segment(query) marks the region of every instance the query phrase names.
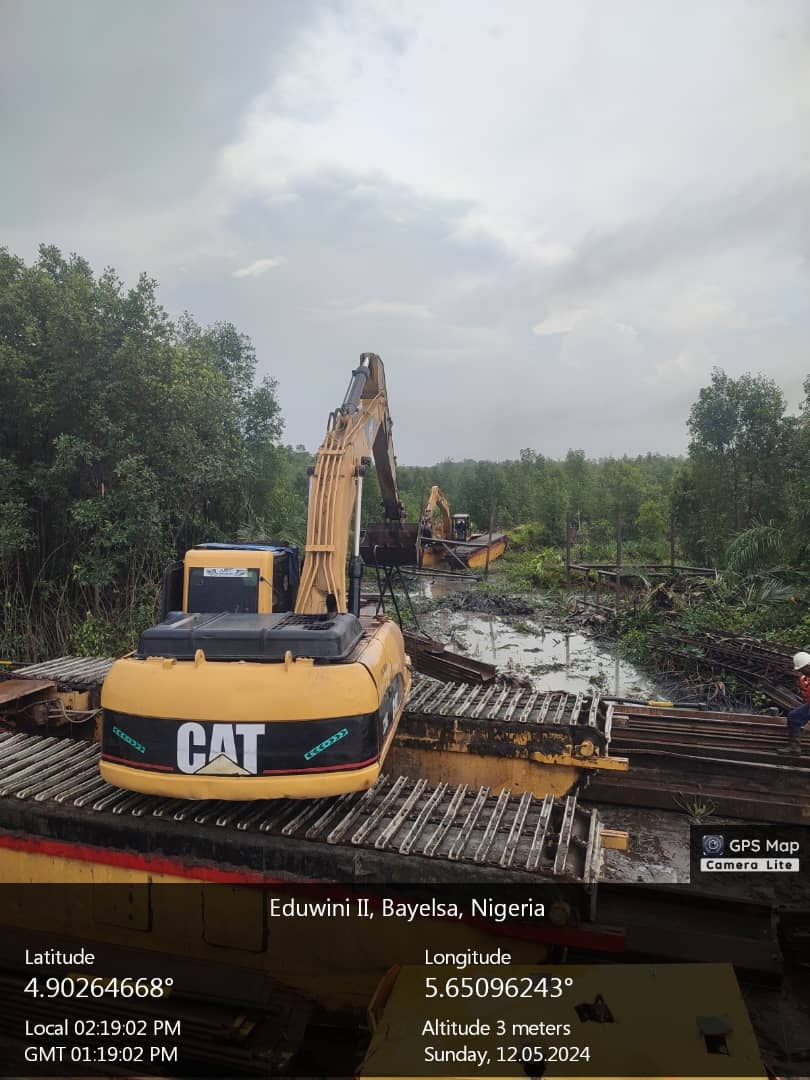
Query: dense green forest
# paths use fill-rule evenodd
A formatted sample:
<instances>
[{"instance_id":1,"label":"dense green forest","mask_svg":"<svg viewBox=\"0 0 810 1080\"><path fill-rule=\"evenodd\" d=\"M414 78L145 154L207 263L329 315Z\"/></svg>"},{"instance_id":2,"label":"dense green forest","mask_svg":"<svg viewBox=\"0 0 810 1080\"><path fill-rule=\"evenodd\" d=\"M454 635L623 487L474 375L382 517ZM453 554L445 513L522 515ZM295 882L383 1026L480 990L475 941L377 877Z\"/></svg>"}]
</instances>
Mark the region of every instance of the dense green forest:
<instances>
[{"instance_id":1,"label":"dense green forest","mask_svg":"<svg viewBox=\"0 0 810 1080\"><path fill-rule=\"evenodd\" d=\"M0 383L4 391L0 424L0 652L17 657L124 648L155 613L156 585L167 562L191 543L267 528L263 515L272 514L279 533L300 531L307 480L301 454L279 447L283 424L274 380L255 381L256 356L249 340L228 323L201 329L188 314L172 321L158 303L155 282L144 275L128 290L110 269L96 277L85 260L43 246L34 266L0 250Z\"/></svg>"},{"instance_id":2,"label":"dense green forest","mask_svg":"<svg viewBox=\"0 0 810 1080\"><path fill-rule=\"evenodd\" d=\"M304 539L308 451L283 444L283 418L274 379L257 379L257 359L249 339L227 322L201 328L188 313L172 320L158 303L156 282L144 275L128 289L110 269L97 276L84 259L44 246L32 266L0 248L0 583L0 655L24 659L71 652L109 653L125 649L154 617L162 567L192 543L215 539ZM632 557L664 557L672 517L682 557L725 567L745 580L763 576L793 592L806 586L810 508L810 376L805 384L807 397L799 416L788 415L782 391L765 376L730 377L716 369L687 417L690 450L684 459L657 455L591 460L574 448L560 461L526 448L515 461L446 461L433 467L399 466L402 499L414 520L433 482L440 484L454 510L469 512L484 527L494 504L500 527L524 526L523 543L539 548L563 543L567 519L575 525L579 557L610 557L617 514ZM367 521L379 516L379 497L371 477L363 512Z\"/></svg>"}]
</instances>

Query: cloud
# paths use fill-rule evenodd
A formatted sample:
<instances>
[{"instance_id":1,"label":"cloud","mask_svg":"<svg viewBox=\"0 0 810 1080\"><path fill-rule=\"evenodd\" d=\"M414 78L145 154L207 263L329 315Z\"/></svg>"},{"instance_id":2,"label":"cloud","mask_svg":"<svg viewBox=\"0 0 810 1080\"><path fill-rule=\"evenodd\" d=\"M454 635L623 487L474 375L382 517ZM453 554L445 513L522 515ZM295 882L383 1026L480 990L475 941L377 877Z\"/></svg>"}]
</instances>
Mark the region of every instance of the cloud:
<instances>
[{"instance_id":1,"label":"cloud","mask_svg":"<svg viewBox=\"0 0 810 1080\"><path fill-rule=\"evenodd\" d=\"M700 385L700 382L717 362L717 356L706 347L699 347L692 349L683 349L674 356L658 362L651 371L644 375L643 380L646 384L655 387L669 386L693 388Z\"/></svg>"},{"instance_id":2,"label":"cloud","mask_svg":"<svg viewBox=\"0 0 810 1080\"><path fill-rule=\"evenodd\" d=\"M760 175L744 184L729 177L728 188L716 197L685 195L652 215L631 218L618 227L586 235L561 266L556 281L557 287L593 290L614 285L619 278L651 274L661 267L692 263L699 258L749 247L764 242L769 248L793 246L797 235L810 234L810 174L809 170L805 175L782 179Z\"/></svg>"},{"instance_id":3,"label":"cloud","mask_svg":"<svg viewBox=\"0 0 810 1080\"><path fill-rule=\"evenodd\" d=\"M278 377L288 439L315 447L322 436L320 425L359 351L378 351L386 363L400 461L426 463L445 457L509 457L529 445L553 456L576 444L594 454L683 449L687 408L715 362L732 374L768 368L796 401L807 366L810 167L804 148L810 120L809 14L804 0L682 6L658 0L617 0L621 12L596 0L505 6L493 28L492 5L480 0L460 4L402 5L390 0L303 0L287 6L244 0L245 19L235 20L214 0L146 1L113 18L103 0L87 0L78 8L5 0L8 63L2 65L4 181L0 226L5 244L29 260L42 240L82 254L97 268L112 264L131 282L142 269L160 280L162 302L169 312L192 311L202 323L228 318L255 341L260 373ZM281 265L270 251L288 254L269 290L244 283ZM430 394L409 374L414 364L430 365Z\"/></svg>"},{"instance_id":4,"label":"cloud","mask_svg":"<svg viewBox=\"0 0 810 1080\"><path fill-rule=\"evenodd\" d=\"M533 333L539 336L546 336L570 333L587 312L587 309L579 308L548 316L543 320L532 327Z\"/></svg>"},{"instance_id":5,"label":"cloud","mask_svg":"<svg viewBox=\"0 0 810 1080\"><path fill-rule=\"evenodd\" d=\"M416 320L424 320L433 318L431 310L426 304L415 304L397 301L387 301L373 300L361 303L345 310L347 314L355 316L378 316Z\"/></svg>"},{"instance_id":6,"label":"cloud","mask_svg":"<svg viewBox=\"0 0 810 1080\"><path fill-rule=\"evenodd\" d=\"M118 232L137 213L154 255L170 247L173 239L161 232L160 212L170 208L179 213L211 175L218 150L231 139L246 108L279 69L300 30L310 23L321 4L315 0L300 0L294 5L270 5L261 0L241 0L239 21L214 0L148 0L114 14L106 0L85 0L78 6L7 0L2 4L4 48L0 84L3 100L15 107L3 110L2 127L4 200L0 211L11 225L27 224L40 240L50 242L73 220L76 250L86 251L88 240L107 233L110 252L118 252ZM99 89L115 85L115 94Z\"/></svg>"},{"instance_id":7,"label":"cloud","mask_svg":"<svg viewBox=\"0 0 810 1080\"><path fill-rule=\"evenodd\" d=\"M589 388L592 394L596 389L613 397L616 387L638 370L643 362L645 350L634 328L626 324L593 312L586 312L580 317L570 332L560 340L558 357L561 367L578 373L589 372ZM598 367L593 364L593 356L598 353L599 357Z\"/></svg>"},{"instance_id":8,"label":"cloud","mask_svg":"<svg viewBox=\"0 0 810 1080\"><path fill-rule=\"evenodd\" d=\"M264 274L268 271L279 267L285 264L286 260L282 255L274 257L258 259L245 266L233 271L232 276L239 279L249 277L258 277Z\"/></svg>"},{"instance_id":9,"label":"cloud","mask_svg":"<svg viewBox=\"0 0 810 1080\"><path fill-rule=\"evenodd\" d=\"M430 197L464 199L471 205L457 232L484 230L497 237L514 255L543 264L557 264L579 246L581 256L601 260L603 252L583 250L581 242L593 236L637 245L643 238L624 234L625 224L655 219L664 207L685 203L687 234L692 201L721 209L731 182L739 191L750 178L769 174L779 188L797 169L796 137L807 117L808 93L800 38L794 36L801 9L775 2L776 14L745 4L732 20L723 8L674 14L662 4L623 0L624 16L620 21L586 0L550 11L540 4L514 11L491 36L484 0L471 0L463 29L450 5L423 14L386 3L355 2L324 10L289 52L283 73L254 102L240 134L222 153L222 181L235 192L279 191L322 172L397 182ZM386 37L406 41L405 49L379 47ZM733 199L725 204L733 218Z\"/></svg>"}]
</instances>

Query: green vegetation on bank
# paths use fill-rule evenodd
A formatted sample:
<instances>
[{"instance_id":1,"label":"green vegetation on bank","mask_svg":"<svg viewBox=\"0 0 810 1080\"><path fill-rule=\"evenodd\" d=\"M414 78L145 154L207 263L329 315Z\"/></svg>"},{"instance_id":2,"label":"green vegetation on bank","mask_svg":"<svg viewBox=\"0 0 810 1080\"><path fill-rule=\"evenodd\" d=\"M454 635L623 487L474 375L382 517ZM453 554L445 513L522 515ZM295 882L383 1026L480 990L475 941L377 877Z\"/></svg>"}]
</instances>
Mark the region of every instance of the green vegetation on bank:
<instances>
[{"instance_id":1,"label":"green vegetation on bank","mask_svg":"<svg viewBox=\"0 0 810 1080\"><path fill-rule=\"evenodd\" d=\"M648 631L671 625L690 633L710 629L763 638L795 648L806 648L810 642L810 376L804 382L805 398L798 416L788 415L782 391L768 378L745 375L736 380L715 369L692 408L688 423L691 438L688 457L676 474L670 498L681 544L687 556L718 569L717 581L708 581L702 590L673 591L669 608L647 603L638 614L624 616L624 640L637 656L644 655Z\"/></svg>"},{"instance_id":2,"label":"green vegetation on bank","mask_svg":"<svg viewBox=\"0 0 810 1080\"><path fill-rule=\"evenodd\" d=\"M565 519L572 521L572 562L613 563L616 559L616 518L622 517L622 565L670 562L670 527L674 528L677 562L715 568L717 573L694 588L673 588L652 578L649 598L621 616L620 631L635 659L644 660L648 632L670 625L691 632L713 629L763 638L798 648L810 645L810 377L804 382L805 399L798 415L788 415L783 393L770 378L747 375L734 379L716 369L692 406L687 423L691 438L687 458L680 460L650 456L633 459L589 461L571 451L564 462L552 462L524 451L520 461L496 465L528 490L555 491L559 504L552 516L520 524L509 531L510 551L498 564L497 581L517 591L563 586Z\"/></svg>"},{"instance_id":3,"label":"green vegetation on bank","mask_svg":"<svg viewBox=\"0 0 810 1080\"><path fill-rule=\"evenodd\" d=\"M433 484L439 484L454 512L468 512L479 529L488 527L493 505L496 511L496 524L503 531L518 528L519 546L535 548L564 544L566 523L569 518L582 533L583 557L613 542L616 515L621 513L628 536L635 536L650 556L666 548L671 491L681 460L652 453L631 458L588 460L582 450L570 450L562 462L525 448L517 461L446 461L430 467L398 466L400 493L410 518L416 520ZM364 515L369 522L379 515L378 489L372 473Z\"/></svg>"},{"instance_id":4,"label":"green vegetation on bank","mask_svg":"<svg viewBox=\"0 0 810 1080\"><path fill-rule=\"evenodd\" d=\"M257 379L257 360L250 340L227 322L201 328L188 314L171 319L158 303L156 283L145 275L130 289L109 269L97 276L84 259L44 246L32 266L0 248L0 608L0 656L22 660L69 653L115 653L131 648L140 630L155 618L162 568L190 545L209 539L304 539L309 451L282 445L283 422L274 379ZM615 558L615 520L622 518L623 562L668 562L670 523L674 521L680 559L721 569L720 580L696 607L677 600L669 613L641 611L628 631L643 636L645 626L659 619L709 620L710 624L802 645L810 640L810 385L800 414L789 416L779 387L763 376L730 377L715 370L687 418L691 442L685 460L658 454L591 460L576 448L557 461L527 447L516 461L445 461L432 467L399 466L400 492L411 520L417 519L432 484L440 484L453 510L467 512L484 529L495 506L498 526L510 533L510 547L487 588L526 591L563 584L566 523L571 522L574 561L609 562ZM365 489L364 520L379 520L380 502L373 470Z\"/></svg>"}]
</instances>

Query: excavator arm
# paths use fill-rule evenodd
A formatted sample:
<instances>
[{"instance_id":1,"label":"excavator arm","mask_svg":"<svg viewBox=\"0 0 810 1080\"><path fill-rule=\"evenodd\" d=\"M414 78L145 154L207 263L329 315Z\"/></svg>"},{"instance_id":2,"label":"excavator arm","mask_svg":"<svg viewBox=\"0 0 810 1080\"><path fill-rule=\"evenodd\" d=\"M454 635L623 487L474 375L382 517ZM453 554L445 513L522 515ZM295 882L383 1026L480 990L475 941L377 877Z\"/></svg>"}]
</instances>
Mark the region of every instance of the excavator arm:
<instances>
[{"instance_id":1,"label":"excavator arm","mask_svg":"<svg viewBox=\"0 0 810 1080\"><path fill-rule=\"evenodd\" d=\"M295 610L299 614L320 614L355 610L359 605L359 584L362 567L359 552L359 533L363 475L373 456L382 493L387 524L398 527L404 519L404 509L398 497L392 429L382 361L375 353L363 353L355 370L342 405L330 415L326 435L317 454L310 480L307 531L304 562ZM354 515L354 542L350 572L352 587L351 603L347 604L346 583L346 562Z\"/></svg>"},{"instance_id":2,"label":"excavator arm","mask_svg":"<svg viewBox=\"0 0 810 1080\"><path fill-rule=\"evenodd\" d=\"M396 461L394 452L392 430L393 424L388 407L384 370L382 362L376 354L362 354L361 363L367 358L370 373L361 398L361 405L365 402L379 399L383 406L381 410L381 420L373 444L373 456L384 507L385 521L395 526L403 522L405 515L404 507L399 498L397 482Z\"/></svg>"},{"instance_id":3,"label":"excavator arm","mask_svg":"<svg viewBox=\"0 0 810 1080\"><path fill-rule=\"evenodd\" d=\"M452 538L452 518L448 501L446 497L437 485L433 485L423 513L423 522L431 528L433 537L439 539ZM438 508L441 515L441 524L437 527L433 527L433 513Z\"/></svg>"}]
</instances>

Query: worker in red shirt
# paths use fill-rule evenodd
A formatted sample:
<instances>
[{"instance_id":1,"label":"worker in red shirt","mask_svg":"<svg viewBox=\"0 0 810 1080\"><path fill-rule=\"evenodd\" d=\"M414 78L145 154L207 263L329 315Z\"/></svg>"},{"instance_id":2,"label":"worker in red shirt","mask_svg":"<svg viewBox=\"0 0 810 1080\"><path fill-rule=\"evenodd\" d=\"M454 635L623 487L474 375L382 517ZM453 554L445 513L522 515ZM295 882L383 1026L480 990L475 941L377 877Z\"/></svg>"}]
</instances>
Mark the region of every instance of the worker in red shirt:
<instances>
[{"instance_id":1,"label":"worker in red shirt","mask_svg":"<svg viewBox=\"0 0 810 1080\"><path fill-rule=\"evenodd\" d=\"M787 725L788 745L786 749L786 753L801 754L801 732L810 719L810 653L803 651L794 655L793 660L794 671L799 676L799 691L803 703L791 711L787 717Z\"/></svg>"}]
</instances>

